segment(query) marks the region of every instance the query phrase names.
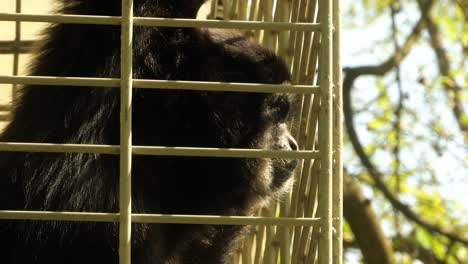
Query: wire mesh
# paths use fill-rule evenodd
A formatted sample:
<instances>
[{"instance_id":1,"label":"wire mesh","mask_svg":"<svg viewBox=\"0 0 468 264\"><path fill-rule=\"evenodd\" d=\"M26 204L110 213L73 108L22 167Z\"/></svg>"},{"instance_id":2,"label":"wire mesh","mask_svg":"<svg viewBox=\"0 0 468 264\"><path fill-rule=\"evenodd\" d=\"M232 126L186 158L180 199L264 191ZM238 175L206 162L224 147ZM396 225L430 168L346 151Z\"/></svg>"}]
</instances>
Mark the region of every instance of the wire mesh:
<instances>
[{"instance_id":1,"label":"wire mesh","mask_svg":"<svg viewBox=\"0 0 468 264\"><path fill-rule=\"evenodd\" d=\"M120 156L120 213L52 212L0 211L0 219L120 222L120 264L130 264L130 251L131 223L158 223L252 225L251 232L247 234L241 247L231 262L236 264L265 263L342 263L341 236L342 217L341 110L340 16L340 0L291 0L287 1L265 0L215 0L211 2L209 20L150 18L133 17L132 0L122 0L122 17L70 15L21 14L21 0L15 0L15 13L0 13L0 21L15 21L15 40L0 40L0 54L13 54L12 74L0 76L0 83L12 84L11 97L15 97L17 85L30 84L105 87L121 87L121 141L119 146L0 142L0 151L21 151L87 153L106 153ZM300 110L291 122L291 129L300 146L298 151L277 151L242 149L179 148L133 146L131 140L131 88L152 89L184 89L214 91L273 92L295 93L300 95ZM222 157L280 157L302 159L300 166L296 171L296 183L288 196L259 211L256 217L239 216L145 215L131 213L131 155L156 155ZM234 28L241 30L284 58L291 67L293 81L292 85L275 85L149 80L132 80L132 54L131 45L133 25L146 26ZM119 25L122 29L121 58L122 79L102 78L19 76L19 55L30 52L35 41L21 39L21 23L34 22ZM0 105L0 111L7 111L0 118L8 120L9 105Z\"/></svg>"}]
</instances>

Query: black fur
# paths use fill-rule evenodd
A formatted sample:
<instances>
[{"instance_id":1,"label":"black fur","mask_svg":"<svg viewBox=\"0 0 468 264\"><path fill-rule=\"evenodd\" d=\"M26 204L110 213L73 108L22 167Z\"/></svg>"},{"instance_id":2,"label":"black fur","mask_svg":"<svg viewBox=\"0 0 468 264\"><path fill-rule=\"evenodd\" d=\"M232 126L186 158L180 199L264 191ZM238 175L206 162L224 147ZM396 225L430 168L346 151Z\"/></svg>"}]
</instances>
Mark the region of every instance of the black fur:
<instances>
[{"instance_id":1,"label":"black fur","mask_svg":"<svg viewBox=\"0 0 468 264\"><path fill-rule=\"evenodd\" d=\"M133 144L143 145L283 149L295 149L296 145L284 123L290 107L288 97L278 94L210 92L135 89L133 100ZM287 188L295 162L275 159L248 159L133 156L133 213L250 215L260 206L275 197ZM289 80L288 70L284 63L271 52L233 31L174 28L136 27L134 41L134 78L152 79L270 83L279 84ZM118 212L118 157L110 155L23 153L0 152L0 210L28 210ZM1 137L0 141L105 144L119 144L119 90L110 88L33 86L24 86L15 107L13 119ZM0 246L3 264L118 263L118 225L110 223L81 223L41 221L0 221ZM31 69L31 75L54 76L119 77L120 28L116 26L59 24L48 28ZM240 237L244 228L231 226L133 224L132 263L172 263L225 263ZM135 16L176 17L194 18L202 0L134 0ZM63 7L59 12L79 14L120 15L120 0L63 0Z\"/></svg>"}]
</instances>

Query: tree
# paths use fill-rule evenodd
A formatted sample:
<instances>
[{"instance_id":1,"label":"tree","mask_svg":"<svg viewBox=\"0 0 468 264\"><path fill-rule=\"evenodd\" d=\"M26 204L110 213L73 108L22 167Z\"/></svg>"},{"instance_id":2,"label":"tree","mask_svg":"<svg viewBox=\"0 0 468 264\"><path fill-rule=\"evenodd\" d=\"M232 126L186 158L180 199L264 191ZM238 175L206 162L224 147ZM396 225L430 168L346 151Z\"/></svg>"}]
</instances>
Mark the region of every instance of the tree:
<instances>
[{"instance_id":1,"label":"tree","mask_svg":"<svg viewBox=\"0 0 468 264\"><path fill-rule=\"evenodd\" d=\"M364 263L411 263L416 259L424 263L468 263L468 227L467 208L460 199L462 187L468 190L468 146L468 65L465 58L468 53L468 2L458 0L364 1L344 1L344 23L350 32L371 36L362 43L359 52L349 57L353 60L345 61L343 89L345 123L347 138L345 168L344 213L350 229L345 234L345 249L360 247ZM369 65L359 65L364 60L372 60ZM449 177L453 181L452 185L447 184ZM449 188L453 188L452 197ZM353 49L348 47L344 51Z\"/></svg>"}]
</instances>

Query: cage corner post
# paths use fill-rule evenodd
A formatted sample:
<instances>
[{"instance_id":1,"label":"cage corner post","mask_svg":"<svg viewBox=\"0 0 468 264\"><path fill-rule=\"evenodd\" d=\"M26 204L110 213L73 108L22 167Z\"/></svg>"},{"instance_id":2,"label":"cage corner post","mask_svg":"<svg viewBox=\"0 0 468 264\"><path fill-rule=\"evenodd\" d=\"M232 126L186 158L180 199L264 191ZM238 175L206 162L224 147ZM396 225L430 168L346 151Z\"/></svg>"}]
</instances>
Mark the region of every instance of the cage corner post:
<instances>
[{"instance_id":1,"label":"cage corner post","mask_svg":"<svg viewBox=\"0 0 468 264\"><path fill-rule=\"evenodd\" d=\"M342 244L343 232L343 175L342 152L343 133L342 94L342 74L341 51L341 0L333 0L333 95L334 93L333 101L333 117L334 115L333 124L333 155L334 159L333 168L333 194L332 198L333 202L332 212L333 216L333 228L335 232L333 238L333 264L342 264L343 260L343 248Z\"/></svg>"},{"instance_id":2,"label":"cage corner post","mask_svg":"<svg viewBox=\"0 0 468 264\"><path fill-rule=\"evenodd\" d=\"M320 18L321 34L320 73L320 94L321 106L319 120L319 140L321 156L320 186L319 191L319 216L321 220L318 253L318 264L332 264L333 235L332 214L332 183L333 161L332 157L333 153L333 92L333 51L332 47L333 43L333 35L332 31L333 25L333 4L331 0L320 0L319 5L321 12Z\"/></svg>"},{"instance_id":3,"label":"cage corner post","mask_svg":"<svg viewBox=\"0 0 468 264\"><path fill-rule=\"evenodd\" d=\"M131 264L131 224L132 220L131 203L131 171L132 149L132 58L133 28L133 0L122 0L121 31L121 70L120 79L121 83L120 88L121 105L120 120L120 187L119 206L120 210L119 233L119 264Z\"/></svg>"}]
</instances>

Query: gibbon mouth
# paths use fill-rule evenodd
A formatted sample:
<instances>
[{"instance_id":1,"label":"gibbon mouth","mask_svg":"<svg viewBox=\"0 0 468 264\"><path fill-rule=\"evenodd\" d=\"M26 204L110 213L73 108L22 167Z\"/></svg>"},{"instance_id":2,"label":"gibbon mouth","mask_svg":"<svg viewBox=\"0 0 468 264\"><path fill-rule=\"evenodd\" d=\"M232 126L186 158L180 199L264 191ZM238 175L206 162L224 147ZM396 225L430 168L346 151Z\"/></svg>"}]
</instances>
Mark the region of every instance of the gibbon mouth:
<instances>
[{"instance_id":1,"label":"gibbon mouth","mask_svg":"<svg viewBox=\"0 0 468 264\"><path fill-rule=\"evenodd\" d=\"M273 162L273 166L274 170L273 175L273 186L278 187L282 186L283 184L293 176L293 173L297 166L298 166L299 162L297 159L274 159Z\"/></svg>"},{"instance_id":2,"label":"gibbon mouth","mask_svg":"<svg viewBox=\"0 0 468 264\"><path fill-rule=\"evenodd\" d=\"M286 169L292 172L293 171L295 170L298 165L298 160L296 159L289 159L287 160L283 160Z\"/></svg>"},{"instance_id":3,"label":"gibbon mouth","mask_svg":"<svg viewBox=\"0 0 468 264\"><path fill-rule=\"evenodd\" d=\"M298 160L296 159L274 159L274 161L272 162L279 164L277 165L281 167L281 169L287 170L285 171L293 172L296 168L298 164Z\"/></svg>"}]
</instances>

